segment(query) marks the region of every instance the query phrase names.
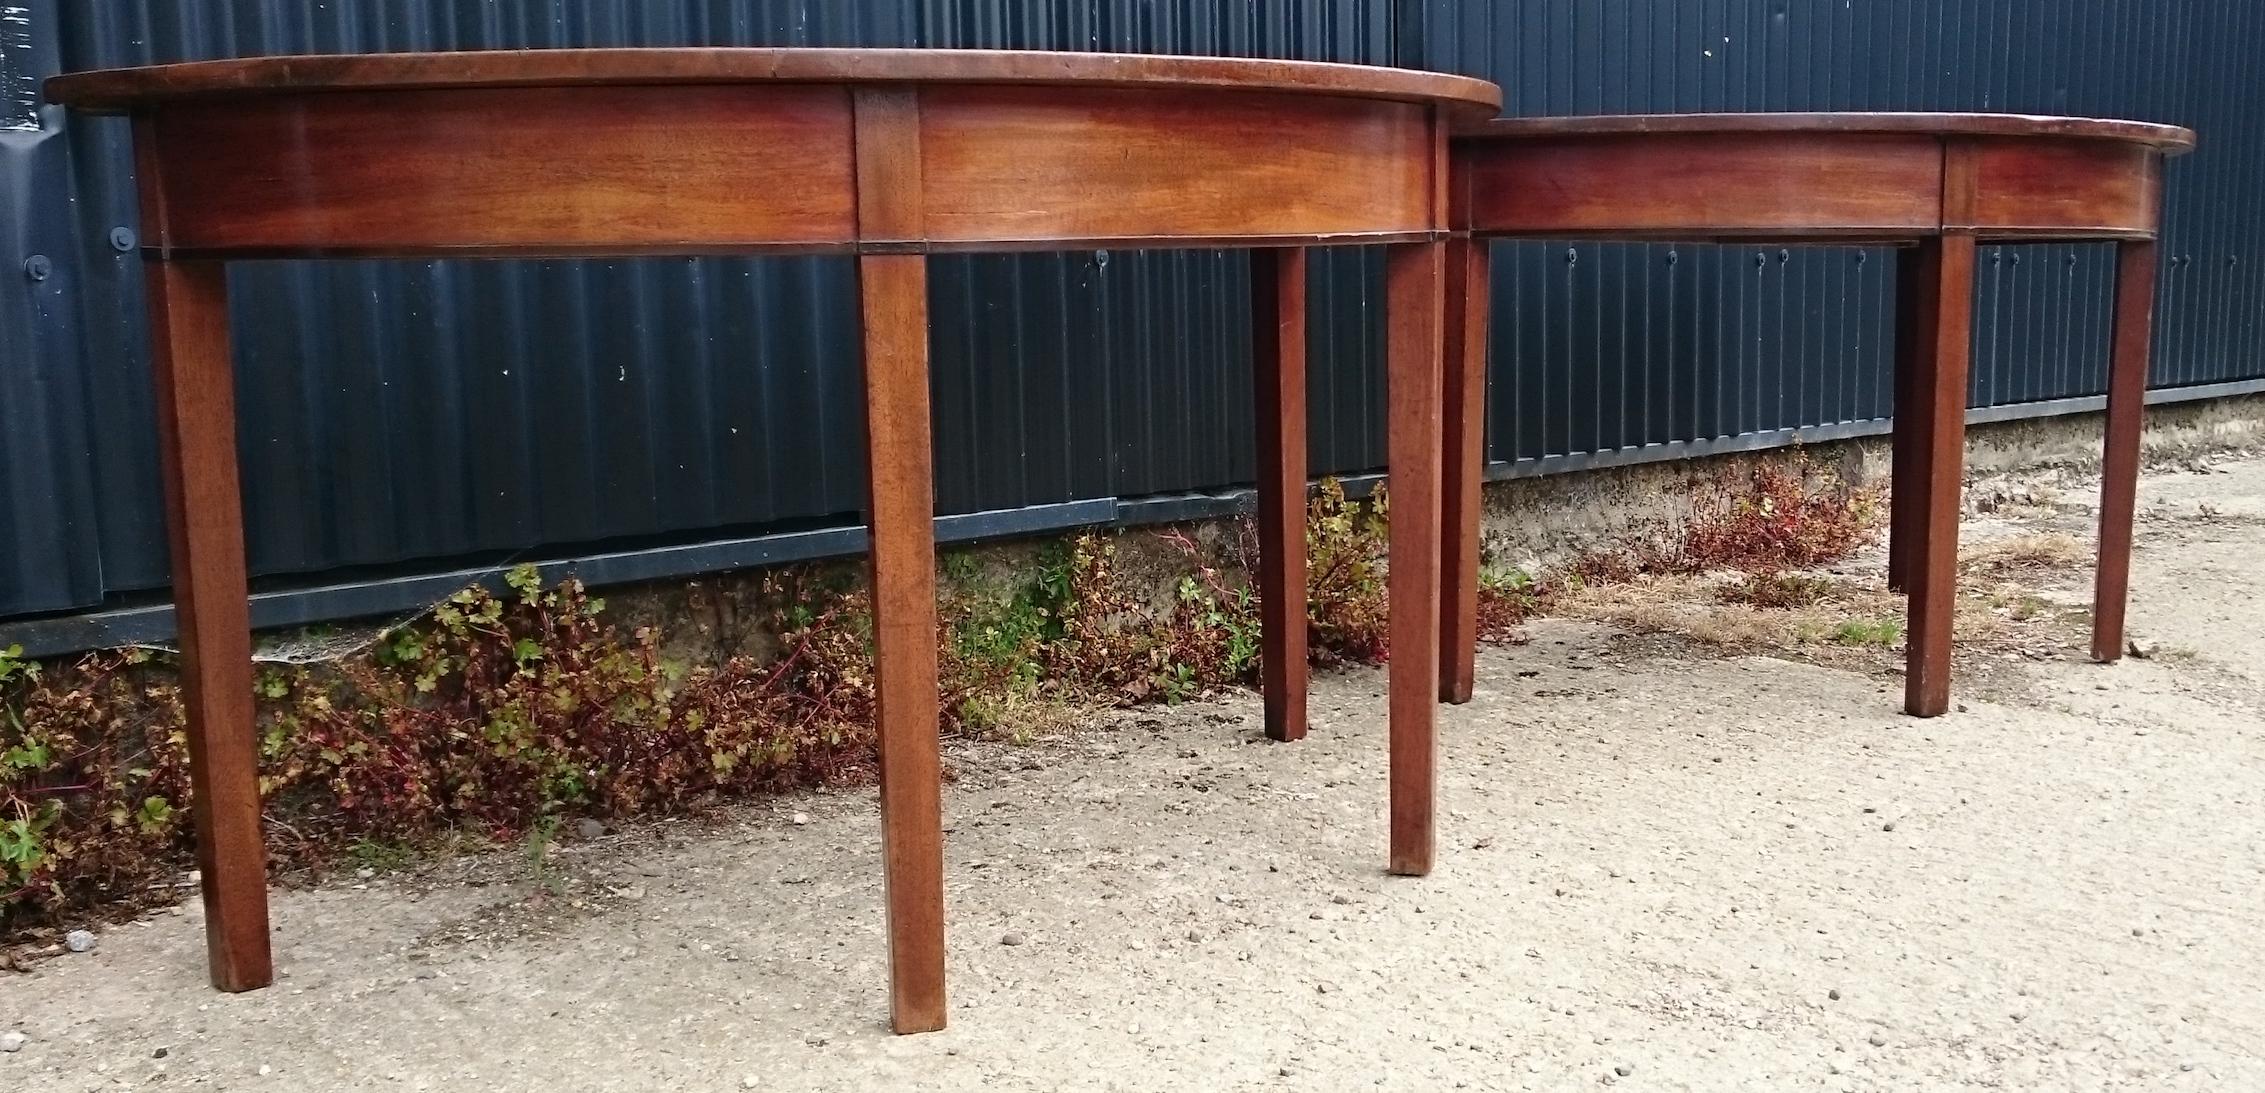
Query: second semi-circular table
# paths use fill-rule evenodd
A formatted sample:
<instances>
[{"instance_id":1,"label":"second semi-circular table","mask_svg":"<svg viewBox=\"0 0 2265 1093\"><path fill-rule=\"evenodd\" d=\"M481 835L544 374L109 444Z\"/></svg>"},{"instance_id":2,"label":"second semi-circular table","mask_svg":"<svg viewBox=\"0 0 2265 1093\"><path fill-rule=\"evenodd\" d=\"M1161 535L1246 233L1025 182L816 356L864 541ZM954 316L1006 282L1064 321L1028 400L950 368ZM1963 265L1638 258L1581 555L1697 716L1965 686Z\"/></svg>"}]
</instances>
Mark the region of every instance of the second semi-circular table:
<instances>
[{"instance_id":1,"label":"second semi-circular table","mask_svg":"<svg viewBox=\"0 0 2265 1093\"><path fill-rule=\"evenodd\" d=\"M1305 252L1309 244L1387 244L1388 473L1395 500L1390 549L1390 871L1423 875L1432 863L1443 265L1449 122L1499 108L1495 85L1462 77L1360 66L1244 59L985 51L774 49L625 49L253 58L68 74L47 83L52 102L133 118L163 467L212 982L223 990L255 989L272 981L224 262L263 258L853 253L861 294L879 747L894 1029L928 1031L946 1023L926 271L927 253L1116 247L1253 249L1264 686L1268 735L1292 740L1305 731Z\"/></svg>"},{"instance_id":2,"label":"second semi-circular table","mask_svg":"<svg viewBox=\"0 0 2265 1093\"><path fill-rule=\"evenodd\" d=\"M1488 239L1500 237L1915 245L1899 258L1889 567L1891 585L1909 596L1905 709L1925 718L1948 710L1971 314L1978 243L2115 240L2119 247L2092 652L2102 662L2121 656L2152 309L2164 159L2192 149L2194 133L2172 126L2125 121L1993 114L1896 113L1607 115L1494 120L1458 127L1452 146L1454 239L1449 250L1441 694L1443 701L1467 702L1473 689L1489 278Z\"/></svg>"}]
</instances>

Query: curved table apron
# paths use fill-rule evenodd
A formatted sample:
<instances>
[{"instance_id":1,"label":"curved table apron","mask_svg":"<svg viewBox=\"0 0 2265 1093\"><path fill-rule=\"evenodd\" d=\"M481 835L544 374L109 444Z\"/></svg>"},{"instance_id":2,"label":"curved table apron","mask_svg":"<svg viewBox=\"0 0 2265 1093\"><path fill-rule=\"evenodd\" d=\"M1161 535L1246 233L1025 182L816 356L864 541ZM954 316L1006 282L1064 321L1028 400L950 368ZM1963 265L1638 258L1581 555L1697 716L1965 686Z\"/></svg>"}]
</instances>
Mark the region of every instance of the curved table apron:
<instances>
[{"instance_id":1,"label":"curved table apron","mask_svg":"<svg viewBox=\"0 0 2265 1093\"><path fill-rule=\"evenodd\" d=\"M1422 875L1432 866L1443 263L1449 119L1492 114L1500 95L1491 83L1426 73L1300 62L1059 53L785 50L590 50L248 59L75 74L48 83L52 101L132 117L212 982L223 990L255 989L272 981L224 266L229 259L751 253L856 254L862 303L872 574L893 1027L902 1033L943 1027L945 1008L926 253L1116 247L1257 247L1253 255L1266 726L1276 740L1305 732L1305 245L1388 243L1389 474L1397 502L1391 542L1390 871Z\"/></svg>"},{"instance_id":2,"label":"curved table apron","mask_svg":"<svg viewBox=\"0 0 2265 1093\"><path fill-rule=\"evenodd\" d=\"M1906 710L1923 718L1948 710L1971 316L1978 243L2113 240L2119 244L2093 642L2094 658L2112 662L2121 652L2152 308L2163 162L2194 144L2187 129L2133 122L2005 115L1899 114L1758 114L1509 119L1458 127L1452 142L1454 239L1449 245L1441 700L1467 702L1473 686L1485 392L1490 237L1915 245L1899 257L1889 583L1909 596Z\"/></svg>"}]
</instances>

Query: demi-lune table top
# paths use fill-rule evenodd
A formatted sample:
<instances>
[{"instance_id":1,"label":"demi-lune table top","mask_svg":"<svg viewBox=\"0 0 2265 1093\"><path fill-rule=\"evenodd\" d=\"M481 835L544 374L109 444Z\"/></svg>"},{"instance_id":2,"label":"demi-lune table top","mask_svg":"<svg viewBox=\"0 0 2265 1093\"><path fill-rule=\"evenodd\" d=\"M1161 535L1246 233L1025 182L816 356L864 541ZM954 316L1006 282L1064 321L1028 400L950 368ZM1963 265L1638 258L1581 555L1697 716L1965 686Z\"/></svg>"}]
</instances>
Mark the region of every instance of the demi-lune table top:
<instances>
[{"instance_id":1,"label":"demi-lune table top","mask_svg":"<svg viewBox=\"0 0 2265 1093\"><path fill-rule=\"evenodd\" d=\"M1785 112L1781 113L1702 113L1482 119L1456 125L1455 138L1472 140L1641 134L1885 134L1993 137L2055 137L2118 141L2150 146L2172 155L2192 150L2196 137L2191 130L2171 125L2121 120L2011 114L1930 112Z\"/></svg>"},{"instance_id":2,"label":"demi-lune table top","mask_svg":"<svg viewBox=\"0 0 2265 1093\"><path fill-rule=\"evenodd\" d=\"M78 109L134 116L148 245L166 255L211 258L971 250L1378 243L1428 238L1446 227L1447 133L1453 122L1492 115L1501 100L1495 85L1459 76L1377 67L1265 59L971 50L667 48L258 57L76 73L49 80L47 97Z\"/></svg>"},{"instance_id":3,"label":"demi-lune table top","mask_svg":"<svg viewBox=\"0 0 2265 1093\"><path fill-rule=\"evenodd\" d=\"M1854 112L1646 115L1462 120L1454 124L1455 226L1478 234L1741 241L1828 242L1905 241L1955 231L2005 241L2151 238L2158 231L2162 161L2193 149L2195 136L2189 129L2135 121L2008 114Z\"/></svg>"},{"instance_id":4,"label":"demi-lune table top","mask_svg":"<svg viewBox=\"0 0 2265 1093\"><path fill-rule=\"evenodd\" d=\"M1339 63L1251 58L1007 50L661 47L274 56L189 62L64 74L45 84L49 100L92 112L121 112L158 102L200 96L327 91L742 83L957 84L1235 90L1338 95L1446 105L1477 117L1492 115L1501 105L1500 89L1485 81L1442 73Z\"/></svg>"}]
</instances>

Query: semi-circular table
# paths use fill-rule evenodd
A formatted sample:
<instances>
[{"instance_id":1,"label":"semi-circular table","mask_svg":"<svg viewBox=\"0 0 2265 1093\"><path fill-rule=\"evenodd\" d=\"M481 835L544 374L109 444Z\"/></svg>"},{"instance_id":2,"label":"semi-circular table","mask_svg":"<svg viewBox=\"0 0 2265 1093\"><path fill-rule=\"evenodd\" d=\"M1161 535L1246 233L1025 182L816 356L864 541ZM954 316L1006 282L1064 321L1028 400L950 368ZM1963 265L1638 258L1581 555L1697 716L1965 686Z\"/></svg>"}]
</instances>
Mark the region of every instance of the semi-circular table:
<instances>
[{"instance_id":1,"label":"semi-circular table","mask_svg":"<svg viewBox=\"0 0 2265 1093\"><path fill-rule=\"evenodd\" d=\"M902 1033L943 1027L945 1000L925 254L1105 247L1253 248L1266 728L1278 740L1304 733L1305 246L1388 243L1388 459L1395 514L1391 536L1390 871L1423 875L1432 865L1443 268L1449 122L1494 113L1500 90L1481 80L1391 69L1265 60L1031 52L795 49L633 49L254 58L78 73L48 82L52 102L133 119L163 462L211 976L221 990L255 989L272 981L224 262L260 258L836 253L857 256L862 307L874 621L893 1027Z\"/></svg>"},{"instance_id":2,"label":"semi-circular table","mask_svg":"<svg viewBox=\"0 0 2265 1093\"><path fill-rule=\"evenodd\" d=\"M1935 717L1948 709L1971 312L1978 242L2116 240L2119 247L2093 639L2094 658L2112 662L2121 652L2151 319L2163 162L2192 148L2195 134L2183 128L2125 121L1984 114L1719 114L1500 119L1457 127L1452 143L1454 239L1449 243L1441 699L1467 702L1473 689L1490 238L1519 237L1837 244L1915 243L1899 260L1890 583L1910 598L1905 709L1914 716Z\"/></svg>"}]
</instances>

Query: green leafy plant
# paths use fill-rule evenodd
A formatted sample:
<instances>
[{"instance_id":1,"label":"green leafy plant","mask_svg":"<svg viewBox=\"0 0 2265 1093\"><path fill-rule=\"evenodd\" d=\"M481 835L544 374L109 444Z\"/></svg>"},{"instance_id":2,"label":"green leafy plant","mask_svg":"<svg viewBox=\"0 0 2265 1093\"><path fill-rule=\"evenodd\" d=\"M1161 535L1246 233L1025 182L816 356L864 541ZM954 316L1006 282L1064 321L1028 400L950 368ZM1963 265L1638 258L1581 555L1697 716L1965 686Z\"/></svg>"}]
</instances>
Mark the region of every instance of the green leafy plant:
<instances>
[{"instance_id":1,"label":"green leafy plant","mask_svg":"<svg viewBox=\"0 0 2265 1093\"><path fill-rule=\"evenodd\" d=\"M37 682L41 666L35 661L23 659L23 647L19 644L14 644L0 650L0 689Z\"/></svg>"},{"instance_id":2,"label":"green leafy plant","mask_svg":"<svg viewBox=\"0 0 2265 1093\"><path fill-rule=\"evenodd\" d=\"M1844 622L1834 632L1833 639L1843 644L1889 647L1894 645L1902 636L1902 627L1898 622L1888 619L1858 619Z\"/></svg>"},{"instance_id":3,"label":"green leafy plant","mask_svg":"<svg viewBox=\"0 0 2265 1093\"><path fill-rule=\"evenodd\" d=\"M779 570L722 590L702 589L700 613L733 616L732 631L763 634L762 647L693 667L666 657L658 629L613 620L576 579L548 581L531 566L453 594L421 617L385 631L365 652L323 665L264 665L254 678L259 770L274 866L287 870L339 861L395 869L423 848L468 837L523 842L537 871L560 824L578 817L677 813L796 785L864 779L874 770L870 603L854 565ZM121 911L170 897L193 860L185 720L170 660L138 649L92 654L48 672L13 648L0 651L0 936L95 907ZM1045 704L1180 702L1255 679L1263 652L1256 591L1247 577L1256 535L1246 520L1207 540L1169 529L1157 539L1187 562L1165 597L1117 573L1119 537L1088 534L1042 547L1025 583L998 597L947 596L937 632L944 731L1026 736ZM1317 662L1375 662L1385 657L1385 499L1349 500L1336 482L1324 482L1309 506L1308 643Z\"/></svg>"}]
</instances>

